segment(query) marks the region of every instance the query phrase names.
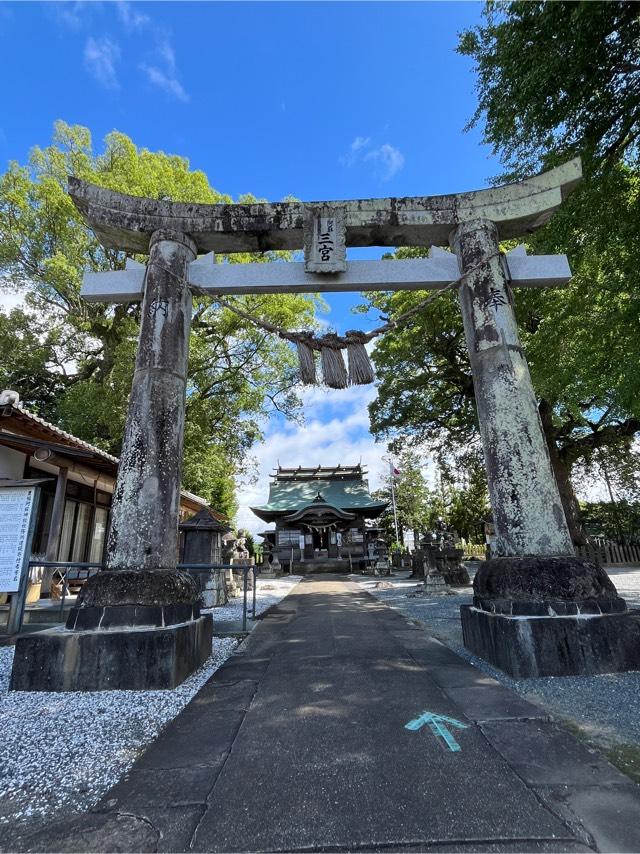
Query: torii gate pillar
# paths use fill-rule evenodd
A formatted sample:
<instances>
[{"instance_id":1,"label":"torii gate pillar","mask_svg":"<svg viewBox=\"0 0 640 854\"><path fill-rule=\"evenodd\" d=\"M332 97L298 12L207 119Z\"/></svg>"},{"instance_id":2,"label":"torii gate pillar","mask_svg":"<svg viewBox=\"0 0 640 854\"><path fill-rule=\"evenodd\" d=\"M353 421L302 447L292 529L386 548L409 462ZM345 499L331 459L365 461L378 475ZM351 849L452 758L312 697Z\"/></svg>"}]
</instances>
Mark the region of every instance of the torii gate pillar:
<instances>
[{"instance_id":1,"label":"torii gate pillar","mask_svg":"<svg viewBox=\"0 0 640 854\"><path fill-rule=\"evenodd\" d=\"M475 396L497 538L496 554L502 556L549 555L575 555L551 465L527 363L521 346L508 279L499 253L498 232L494 223L487 220L474 220L460 224L449 238L463 273L475 267L485 258L492 259L465 277L460 287L459 297L474 384Z\"/></svg>"},{"instance_id":2,"label":"torii gate pillar","mask_svg":"<svg viewBox=\"0 0 640 854\"><path fill-rule=\"evenodd\" d=\"M521 346L505 262L498 254L498 227L489 219L473 219L460 223L450 234L450 243L457 256L461 273L467 273L460 286L459 297L474 384L474 389L496 535L495 555L481 564L474 580L474 604L460 607L465 647L516 677L587 674L636 668L640 662L640 623L631 616L608 576L600 566L576 557L552 468L526 359Z\"/></svg>"},{"instance_id":3,"label":"torii gate pillar","mask_svg":"<svg viewBox=\"0 0 640 854\"><path fill-rule=\"evenodd\" d=\"M144 575L157 594L158 572L169 573L183 584L192 581L188 575L175 573L178 550L178 527L189 338L192 308L191 292L187 284L188 264L196 258L196 244L185 234L160 230L152 235L146 272L136 361L112 511L112 517L106 552L106 570L133 572L132 582L140 584L140 570L147 571Z\"/></svg>"},{"instance_id":4,"label":"torii gate pillar","mask_svg":"<svg viewBox=\"0 0 640 854\"><path fill-rule=\"evenodd\" d=\"M106 551L105 570L89 578L67 620L67 632L52 631L18 639L11 682L13 690L49 690L162 689L175 687L210 657L213 630L211 614L200 615L199 590L192 576L177 569L179 509L189 340L193 299L188 284L188 266L196 257L196 245L187 234L162 228L151 235L145 275L138 346Z\"/></svg>"}]
</instances>

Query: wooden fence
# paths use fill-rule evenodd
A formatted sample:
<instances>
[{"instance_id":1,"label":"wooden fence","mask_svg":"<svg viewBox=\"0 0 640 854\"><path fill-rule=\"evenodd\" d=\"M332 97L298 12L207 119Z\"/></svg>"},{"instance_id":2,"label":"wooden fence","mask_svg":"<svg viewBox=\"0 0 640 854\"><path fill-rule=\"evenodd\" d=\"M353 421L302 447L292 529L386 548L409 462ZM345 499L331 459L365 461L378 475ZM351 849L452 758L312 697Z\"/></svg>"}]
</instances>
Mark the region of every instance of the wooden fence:
<instances>
[{"instance_id":1,"label":"wooden fence","mask_svg":"<svg viewBox=\"0 0 640 854\"><path fill-rule=\"evenodd\" d=\"M594 545L579 546L575 547L576 555L583 558L597 562L604 566L625 566L640 565L640 545L624 545L610 541L604 541Z\"/></svg>"},{"instance_id":2,"label":"wooden fence","mask_svg":"<svg viewBox=\"0 0 640 854\"><path fill-rule=\"evenodd\" d=\"M596 562L603 566L640 566L640 545L625 545L610 541L603 540L589 545L575 547L576 556ZM486 547L482 545L463 543L464 553L464 559L476 558L481 560L485 558Z\"/></svg>"},{"instance_id":3,"label":"wooden fence","mask_svg":"<svg viewBox=\"0 0 640 854\"><path fill-rule=\"evenodd\" d=\"M482 544L478 544L464 543L463 541L462 547L464 551L463 559L469 559L474 558L484 560L486 555L486 545Z\"/></svg>"}]
</instances>

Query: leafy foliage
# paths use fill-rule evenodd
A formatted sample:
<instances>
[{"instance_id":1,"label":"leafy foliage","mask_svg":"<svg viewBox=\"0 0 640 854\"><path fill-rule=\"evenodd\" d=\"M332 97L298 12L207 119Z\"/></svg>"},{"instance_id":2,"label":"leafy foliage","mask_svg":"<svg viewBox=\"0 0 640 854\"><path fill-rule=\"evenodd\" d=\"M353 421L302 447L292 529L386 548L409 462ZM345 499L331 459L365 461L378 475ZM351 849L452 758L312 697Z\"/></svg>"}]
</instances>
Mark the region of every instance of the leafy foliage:
<instances>
[{"instance_id":1,"label":"leafy foliage","mask_svg":"<svg viewBox=\"0 0 640 854\"><path fill-rule=\"evenodd\" d=\"M517 175L534 171L555 154L581 153L589 162L600 165L613 164L623 157L637 158L640 129L640 15L636 4L627 2L602 2L550 3L537 0L533 2L488 2L485 7L483 24L461 34L458 51L476 60L478 106L470 126L484 121L484 138L501 156L511 171Z\"/></svg>"},{"instance_id":2,"label":"leafy foliage","mask_svg":"<svg viewBox=\"0 0 640 854\"><path fill-rule=\"evenodd\" d=\"M66 175L73 175L111 189L141 196L207 203L231 201L211 187L204 172L191 170L187 159L139 148L125 135L114 131L106 137L102 153L94 154L89 130L57 121L51 146L33 149L26 166L13 162L0 178L0 277L4 286L22 293L26 307L0 317L0 378L4 387L16 388L25 403L69 431L115 454L119 452L134 362L140 306L86 304L79 295L83 270L123 269L126 255L102 248L84 222L66 192ZM234 475L246 459L247 449L260 434L260 424L274 409L295 417L299 408L294 357L287 345L261 332L205 297L194 300L183 473L184 486L213 501L222 513L234 512ZM313 324L314 298L301 295L238 299L245 309L270 321L297 328ZM250 255L228 259L235 262L265 260L264 256Z\"/></svg>"},{"instance_id":3,"label":"leafy foliage","mask_svg":"<svg viewBox=\"0 0 640 854\"><path fill-rule=\"evenodd\" d=\"M619 542L624 541L640 542L640 503L623 500L615 502L586 502L581 505L582 515L585 526L592 535Z\"/></svg>"},{"instance_id":4,"label":"leafy foliage","mask_svg":"<svg viewBox=\"0 0 640 854\"><path fill-rule=\"evenodd\" d=\"M399 475L394 480L399 533L403 530L411 530L418 536L438 529L438 523L443 520L448 529L453 529L470 542L483 540L483 521L489 511L485 472L477 451L467 451L453 460L449 458L448 463L437 465L436 485L429 487L419 453L411 449L405 449L398 458ZM395 539L394 517L391 502L391 480L388 476L383 487L375 493L375 497L390 502L388 507L379 520L386 541L391 544Z\"/></svg>"},{"instance_id":5,"label":"leafy foliage","mask_svg":"<svg viewBox=\"0 0 640 854\"><path fill-rule=\"evenodd\" d=\"M490 513L486 476L480 448L466 448L464 452L456 456L455 461L441 464L440 493L443 510L441 514L449 528L454 530L468 542L484 543L484 521Z\"/></svg>"},{"instance_id":6,"label":"leafy foliage","mask_svg":"<svg viewBox=\"0 0 640 854\"><path fill-rule=\"evenodd\" d=\"M530 238L535 252L568 252L575 276L568 291L519 295L518 308L534 382L548 410L547 437L557 445L563 463L569 468L577 462L588 466L596 450L614 463L629 455L632 439L640 427L638 415L638 347L640 244L638 146L640 130L640 15L637 5L623 2L595 3L486 3L484 23L461 35L459 51L475 59L479 102L472 124L485 119L484 135L508 168L508 177L517 178L562 161L577 153L582 154L585 181L545 228Z\"/></svg>"},{"instance_id":7,"label":"leafy foliage","mask_svg":"<svg viewBox=\"0 0 640 854\"><path fill-rule=\"evenodd\" d=\"M399 540L402 540L402 530L424 531L429 511L429 489L417 455L409 450L401 454L396 463L400 474L392 479L390 474L386 477L383 487L373 494L377 499L389 502L388 507L378 520L385 540L390 543L396 540L395 529L395 522L392 503L392 482L395 498Z\"/></svg>"},{"instance_id":8,"label":"leafy foliage","mask_svg":"<svg viewBox=\"0 0 640 854\"><path fill-rule=\"evenodd\" d=\"M527 239L531 253L568 253L575 276L567 289L516 292L516 307L522 338L539 401L542 423L572 534L581 541L577 505L569 477L574 466L590 467L595 455L616 464L629 455L631 443L639 428L640 372L636 369L640 359L640 204L638 158L640 123L640 16L635 3L599 3L488 2L481 25L461 34L458 51L476 60L478 108L470 124L484 123L484 138L502 158L507 171L497 181L516 180L581 153L587 178L546 226ZM478 438L471 378L458 310L451 297L443 297L427 308L412 326L387 334L373 352L380 381L378 399L370 407L374 432L396 444L425 442L442 458ZM422 298L422 294L382 294L368 298L392 318ZM421 255L421 250L398 249L394 258Z\"/></svg>"}]
</instances>

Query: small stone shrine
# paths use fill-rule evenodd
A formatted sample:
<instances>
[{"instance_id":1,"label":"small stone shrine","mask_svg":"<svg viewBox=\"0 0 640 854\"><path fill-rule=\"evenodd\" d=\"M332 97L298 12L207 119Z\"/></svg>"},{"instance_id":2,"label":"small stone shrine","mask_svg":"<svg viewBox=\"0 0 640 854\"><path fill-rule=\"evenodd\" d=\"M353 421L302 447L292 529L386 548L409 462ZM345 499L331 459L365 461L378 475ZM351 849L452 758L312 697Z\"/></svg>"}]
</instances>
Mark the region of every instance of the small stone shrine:
<instances>
[{"instance_id":1,"label":"small stone shrine","mask_svg":"<svg viewBox=\"0 0 640 854\"><path fill-rule=\"evenodd\" d=\"M221 516L208 508L203 508L200 512L179 525L182 560L182 564L223 564L223 536L231 530ZM203 605L208 608L226 604L228 600L225 571L212 569L206 570L196 568L186 569L198 585Z\"/></svg>"},{"instance_id":2,"label":"small stone shrine","mask_svg":"<svg viewBox=\"0 0 640 854\"><path fill-rule=\"evenodd\" d=\"M440 530L427 533L422 539L412 558L412 577L424 577L436 573L442 576L445 583L450 586L464 586L470 584L470 578L467 570L461 561L465 550L459 548L454 534L441 526Z\"/></svg>"}]
</instances>

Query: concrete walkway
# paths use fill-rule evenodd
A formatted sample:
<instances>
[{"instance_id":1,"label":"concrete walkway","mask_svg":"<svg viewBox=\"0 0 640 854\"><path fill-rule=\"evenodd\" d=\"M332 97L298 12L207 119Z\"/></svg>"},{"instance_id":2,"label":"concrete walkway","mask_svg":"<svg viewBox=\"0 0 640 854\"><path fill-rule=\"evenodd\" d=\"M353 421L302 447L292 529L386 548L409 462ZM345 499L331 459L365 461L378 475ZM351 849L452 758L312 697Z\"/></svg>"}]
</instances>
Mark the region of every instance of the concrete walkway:
<instances>
[{"instance_id":1,"label":"concrete walkway","mask_svg":"<svg viewBox=\"0 0 640 854\"><path fill-rule=\"evenodd\" d=\"M92 813L53 826L24 842L26 850L51 851L465 851L640 851L640 790L599 755L588 750L538 709L489 679L393 610L379 603L350 581L327 577L306 579L263 619L239 652L232 656ZM454 740L438 734L437 724L410 731L404 725L427 711L457 720L467 728L447 727Z\"/></svg>"}]
</instances>

